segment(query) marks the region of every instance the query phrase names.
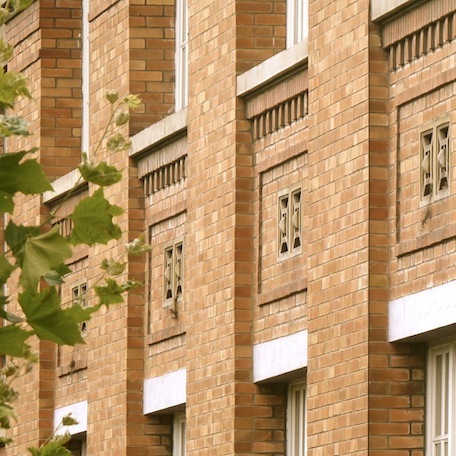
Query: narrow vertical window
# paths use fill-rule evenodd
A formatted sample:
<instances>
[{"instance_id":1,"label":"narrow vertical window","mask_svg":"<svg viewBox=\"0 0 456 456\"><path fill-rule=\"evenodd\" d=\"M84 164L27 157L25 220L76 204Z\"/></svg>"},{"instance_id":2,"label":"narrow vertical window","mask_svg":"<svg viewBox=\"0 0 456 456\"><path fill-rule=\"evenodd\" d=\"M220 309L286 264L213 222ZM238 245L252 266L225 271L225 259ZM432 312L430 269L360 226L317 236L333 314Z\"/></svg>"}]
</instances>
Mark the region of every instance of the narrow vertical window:
<instances>
[{"instance_id":1,"label":"narrow vertical window","mask_svg":"<svg viewBox=\"0 0 456 456\"><path fill-rule=\"evenodd\" d=\"M306 449L307 445L306 432L306 390L305 383L290 384L288 395L287 424L287 454L295 456L305 456L307 452Z\"/></svg>"},{"instance_id":2,"label":"narrow vertical window","mask_svg":"<svg viewBox=\"0 0 456 456\"><path fill-rule=\"evenodd\" d=\"M175 70L175 107L176 111L180 110L187 106L188 100L188 21L187 0L176 0L176 22L175 33L176 47Z\"/></svg>"},{"instance_id":3,"label":"narrow vertical window","mask_svg":"<svg viewBox=\"0 0 456 456\"><path fill-rule=\"evenodd\" d=\"M448 178L449 170L449 124L438 126L437 131L437 138L438 142L437 147L437 167L436 174L438 187L437 190L439 192L446 190L449 186L449 176Z\"/></svg>"},{"instance_id":4,"label":"narrow vertical window","mask_svg":"<svg viewBox=\"0 0 456 456\"><path fill-rule=\"evenodd\" d=\"M185 415L178 414L180 415L175 415L173 425L173 456L186 456L186 420Z\"/></svg>"},{"instance_id":5,"label":"narrow vertical window","mask_svg":"<svg viewBox=\"0 0 456 456\"><path fill-rule=\"evenodd\" d=\"M176 312L176 303L182 301L183 297L184 262L183 241L178 241L164 248L164 307L171 309L174 312Z\"/></svg>"},{"instance_id":6,"label":"narrow vertical window","mask_svg":"<svg viewBox=\"0 0 456 456\"><path fill-rule=\"evenodd\" d=\"M287 0L287 47L291 47L296 44L302 41L308 37L308 0Z\"/></svg>"},{"instance_id":7,"label":"narrow vertical window","mask_svg":"<svg viewBox=\"0 0 456 456\"><path fill-rule=\"evenodd\" d=\"M454 399L453 392L455 386L454 381L453 365L454 349L454 345L447 345L431 349L429 356L428 367L428 420L427 424L428 428L428 448L430 456L448 456L453 453L453 438L454 408L453 403Z\"/></svg>"},{"instance_id":8,"label":"narrow vertical window","mask_svg":"<svg viewBox=\"0 0 456 456\"><path fill-rule=\"evenodd\" d=\"M283 254L289 251L289 224L288 220L289 216L289 207L288 209L289 201L289 195L285 195L279 198L279 222L278 226L279 242L279 254Z\"/></svg>"},{"instance_id":9,"label":"narrow vertical window","mask_svg":"<svg viewBox=\"0 0 456 456\"><path fill-rule=\"evenodd\" d=\"M301 245L301 190L297 190L292 193L292 206L291 227L292 245L293 249L298 249Z\"/></svg>"},{"instance_id":10,"label":"narrow vertical window","mask_svg":"<svg viewBox=\"0 0 456 456\"><path fill-rule=\"evenodd\" d=\"M90 123L89 112L90 95L89 91L90 83L90 56L89 33L89 0L82 0L82 28L81 32L82 70L82 117L81 140L81 144L82 152L89 154L90 140L89 141L90 135L89 127Z\"/></svg>"},{"instance_id":11,"label":"narrow vertical window","mask_svg":"<svg viewBox=\"0 0 456 456\"><path fill-rule=\"evenodd\" d=\"M73 305L77 304L83 308L87 307L87 283L80 283L72 288L72 303ZM88 329L86 320L80 324L80 328L81 336L84 337L87 335L87 329Z\"/></svg>"},{"instance_id":12,"label":"narrow vertical window","mask_svg":"<svg viewBox=\"0 0 456 456\"><path fill-rule=\"evenodd\" d=\"M421 138L421 179L422 197L425 197L431 195L433 190L433 150L432 146L433 140L433 131L422 133Z\"/></svg>"}]
</instances>

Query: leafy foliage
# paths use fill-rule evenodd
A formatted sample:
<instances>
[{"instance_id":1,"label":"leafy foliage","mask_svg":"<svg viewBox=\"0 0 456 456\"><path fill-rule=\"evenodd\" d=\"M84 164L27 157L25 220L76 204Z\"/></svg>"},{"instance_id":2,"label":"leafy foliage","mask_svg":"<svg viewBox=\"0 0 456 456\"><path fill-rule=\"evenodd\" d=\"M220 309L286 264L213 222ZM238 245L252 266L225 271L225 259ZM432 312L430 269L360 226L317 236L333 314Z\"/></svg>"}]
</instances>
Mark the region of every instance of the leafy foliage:
<instances>
[{"instance_id":1,"label":"leafy foliage","mask_svg":"<svg viewBox=\"0 0 456 456\"><path fill-rule=\"evenodd\" d=\"M86 198L79 203L70 217L74 223L74 228L70 237L71 244L86 244L90 246L94 245L98 243L104 244L113 239L119 239L121 235L121 231L119 227L112 222L112 217L120 215L124 212L119 206L111 205L104 196L103 189L101 188L94 192L92 196Z\"/></svg>"},{"instance_id":2,"label":"leafy foliage","mask_svg":"<svg viewBox=\"0 0 456 456\"><path fill-rule=\"evenodd\" d=\"M120 258L107 259L100 264L105 284L93 287L99 303L82 307L78 301L63 302L58 287L65 282L67 274L71 272L66 264L73 255L73 246L81 244L91 246L119 239L122 233L114 218L124 213L121 207L109 203L104 194L104 187L117 184L122 178L122 172L106 162L94 160L102 146L111 152L124 151L130 147L129 139L116 130L130 121L129 110L138 107L140 100L135 94L122 97L115 91L108 91L105 97L112 110L102 138L91 153L92 162L84 155L79 170L82 178L93 187L92 195L80 201L70 216L72 230L68 236L63 236L55 219L58 215L58 209L38 227L18 223L15 218L15 203L18 195L39 195L54 189L34 155L39 149L23 150L0 155L0 216L7 214L8 222L3 235L8 250L0 255L0 316L6 324L0 327L0 354L10 357L0 371L0 428L8 429L15 418L13 403L19 395L12 386L15 379L30 372L39 357L32 352L28 340L33 336L60 344L72 345L84 343L79 325L89 320L100 307L124 302L123 294L140 283L121 279L126 270L126 263ZM6 63L11 57L14 47L0 39L0 137L29 136L28 125L23 117L12 112L19 97L32 98L23 74L6 70ZM29 453L34 456L72 456L64 446L70 438L69 434L60 435L52 434L40 448L28 448ZM0 8L0 28L14 15L30 6L34 0L6 0ZM124 255L142 254L148 247L142 238L128 244ZM9 297L4 295L5 285L16 291L17 297L12 307ZM72 417L64 417L62 426L76 424ZM9 444L12 440L0 436L0 443ZM81 181L67 195L68 199ZM16 315L16 307L20 308Z\"/></svg>"}]
</instances>

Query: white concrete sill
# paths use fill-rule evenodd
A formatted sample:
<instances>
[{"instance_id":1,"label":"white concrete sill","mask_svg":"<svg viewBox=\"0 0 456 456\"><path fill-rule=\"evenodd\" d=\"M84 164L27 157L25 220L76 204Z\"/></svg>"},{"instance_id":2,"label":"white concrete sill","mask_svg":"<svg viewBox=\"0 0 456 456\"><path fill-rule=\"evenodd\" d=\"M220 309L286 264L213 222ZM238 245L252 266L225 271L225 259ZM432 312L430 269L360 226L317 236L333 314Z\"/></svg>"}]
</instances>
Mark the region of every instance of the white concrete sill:
<instances>
[{"instance_id":1,"label":"white concrete sill","mask_svg":"<svg viewBox=\"0 0 456 456\"><path fill-rule=\"evenodd\" d=\"M173 137L180 137L187 130L187 107L175 113L170 115L158 122L148 127L135 135L131 137L132 146L128 156L133 158L153 150L159 147L164 143L172 141Z\"/></svg>"},{"instance_id":2,"label":"white concrete sill","mask_svg":"<svg viewBox=\"0 0 456 456\"><path fill-rule=\"evenodd\" d=\"M285 74L292 71L297 67L307 65L308 53L308 40L304 40L296 45L277 54L248 71L242 74L237 77L237 96L244 96L252 92L257 91L264 86L281 77Z\"/></svg>"},{"instance_id":3,"label":"white concrete sill","mask_svg":"<svg viewBox=\"0 0 456 456\"><path fill-rule=\"evenodd\" d=\"M82 188L88 185L88 183L81 179L81 174L77 168L63 176L57 179L50 184L54 187L54 191L48 191L43 194L43 203L48 204L64 196L78 184L78 187Z\"/></svg>"},{"instance_id":4,"label":"white concrete sill","mask_svg":"<svg viewBox=\"0 0 456 456\"><path fill-rule=\"evenodd\" d=\"M423 2L425 0L371 0L371 21L382 21L389 18L395 14L396 14L411 7L414 7Z\"/></svg>"}]
</instances>

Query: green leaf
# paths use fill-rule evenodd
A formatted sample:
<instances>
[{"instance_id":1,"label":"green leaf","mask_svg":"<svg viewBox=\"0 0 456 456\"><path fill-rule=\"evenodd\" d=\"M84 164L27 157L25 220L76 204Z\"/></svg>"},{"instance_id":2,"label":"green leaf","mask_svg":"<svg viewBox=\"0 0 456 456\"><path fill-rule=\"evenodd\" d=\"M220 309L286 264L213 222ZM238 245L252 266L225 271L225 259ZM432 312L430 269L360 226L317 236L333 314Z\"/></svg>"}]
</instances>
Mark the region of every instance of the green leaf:
<instances>
[{"instance_id":1,"label":"green leaf","mask_svg":"<svg viewBox=\"0 0 456 456\"><path fill-rule=\"evenodd\" d=\"M0 155L0 211L11 213L11 207L12 197L18 192L25 194L40 194L53 189L41 166L36 159L28 159L21 163L22 158L27 154L34 152L39 149L33 149L30 151L22 151L15 153L11 153Z\"/></svg>"},{"instance_id":2,"label":"green leaf","mask_svg":"<svg viewBox=\"0 0 456 456\"><path fill-rule=\"evenodd\" d=\"M126 266L126 263L113 260L114 259L104 259L102 262L100 267L111 275L115 275L114 276L122 274L125 270Z\"/></svg>"},{"instance_id":3,"label":"green leaf","mask_svg":"<svg viewBox=\"0 0 456 456\"><path fill-rule=\"evenodd\" d=\"M74 312L69 309L62 310L60 306L60 299L55 288L50 288L41 292L26 290L19 294L18 300L26 317L27 322L34 330L39 338L43 340L50 340L62 345L74 345L78 343L84 343L79 330L78 322L74 317Z\"/></svg>"},{"instance_id":4,"label":"green leaf","mask_svg":"<svg viewBox=\"0 0 456 456\"><path fill-rule=\"evenodd\" d=\"M0 115L0 137L8 137L14 135L24 136L28 136L30 133L28 129L28 125L24 118L20 116Z\"/></svg>"},{"instance_id":5,"label":"green leaf","mask_svg":"<svg viewBox=\"0 0 456 456\"><path fill-rule=\"evenodd\" d=\"M106 286L98 286L94 287L95 292L99 298L100 305L104 305L108 306L112 304L123 303L124 301L122 294L125 290L114 280L109 278L105 278Z\"/></svg>"},{"instance_id":6,"label":"green leaf","mask_svg":"<svg viewBox=\"0 0 456 456\"><path fill-rule=\"evenodd\" d=\"M66 264L62 263L57 267L53 268L50 272L46 273L43 277L46 282L51 286L55 286L64 283L63 277L68 274L72 272L71 270Z\"/></svg>"},{"instance_id":7,"label":"green leaf","mask_svg":"<svg viewBox=\"0 0 456 456\"><path fill-rule=\"evenodd\" d=\"M126 244L126 249L128 254L133 256L137 256L151 251L151 247L150 245L146 243L144 235L140 235L137 239L136 237L132 242Z\"/></svg>"},{"instance_id":8,"label":"green leaf","mask_svg":"<svg viewBox=\"0 0 456 456\"><path fill-rule=\"evenodd\" d=\"M26 448L33 456L72 456L72 453L67 449L60 445L60 443L52 441L40 447L39 449L35 448Z\"/></svg>"},{"instance_id":9,"label":"green leaf","mask_svg":"<svg viewBox=\"0 0 456 456\"><path fill-rule=\"evenodd\" d=\"M4 191L0 190L0 212L8 213L12 214L14 210L14 204L13 195Z\"/></svg>"},{"instance_id":10,"label":"green leaf","mask_svg":"<svg viewBox=\"0 0 456 456\"><path fill-rule=\"evenodd\" d=\"M110 240L115 239L119 239L121 235L121 230L119 226L112 223L112 217L120 215L124 212L120 207L110 204L104 196L103 189L101 188L94 192L92 196L80 201L70 217L74 221L74 226L70 238L70 242L74 245L84 243L91 246L98 243L105 244Z\"/></svg>"},{"instance_id":11,"label":"green leaf","mask_svg":"<svg viewBox=\"0 0 456 456\"><path fill-rule=\"evenodd\" d=\"M115 152L122 151L130 149L131 145L131 141L130 141L126 139L119 133L110 138L107 142L107 147L109 151Z\"/></svg>"},{"instance_id":12,"label":"green leaf","mask_svg":"<svg viewBox=\"0 0 456 456\"><path fill-rule=\"evenodd\" d=\"M0 40L0 62L4 64L5 63L11 58L14 50L14 46L8 43L3 40ZM1 20L0 18L0 22L1 24ZM5 12L2 13L5 14ZM0 15L1 17L1 12Z\"/></svg>"},{"instance_id":13,"label":"green leaf","mask_svg":"<svg viewBox=\"0 0 456 456\"><path fill-rule=\"evenodd\" d=\"M10 276L13 271L16 267L9 262L5 256L6 255L0 255L0 287L5 284L7 280Z\"/></svg>"},{"instance_id":14,"label":"green leaf","mask_svg":"<svg viewBox=\"0 0 456 456\"><path fill-rule=\"evenodd\" d=\"M30 237L39 235L40 233L39 227L29 227L22 225L17 225L11 220L10 220L4 232L5 240L10 249L12 250L13 254L16 258L20 256L25 244L27 239Z\"/></svg>"},{"instance_id":15,"label":"green leaf","mask_svg":"<svg viewBox=\"0 0 456 456\"><path fill-rule=\"evenodd\" d=\"M112 185L120 181L122 177L122 174L116 167L108 165L107 163L103 161L95 165L87 160L83 160L85 161L79 166L79 170L84 179L89 182L93 183L100 186L107 186Z\"/></svg>"},{"instance_id":16,"label":"green leaf","mask_svg":"<svg viewBox=\"0 0 456 456\"><path fill-rule=\"evenodd\" d=\"M24 330L17 326L11 325L0 327L0 354L15 357L22 357L24 353L25 348L28 347L25 343L25 340L33 334L33 332Z\"/></svg>"},{"instance_id":17,"label":"green leaf","mask_svg":"<svg viewBox=\"0 0 456 456\"><path fill-rule=\"evenodd\" d=\"M16 100L19 96L24 96L28 98L32 98L30 93L27 87L27 82L25 77L20 73L6 71L2 68L0 68L0 107L5 108L12 108Z\"/></svg>"},{"instance_id":18,"label":"green leaf","mask_svg":"<svg viewBox=\"0 0 456 456\"><path fill-rule=\"evenodd\" d=\"M20 284L25 288L35 288L39 282L40 278L60 267L73 253L68 240L59 234L58 230L58 226L56 226L46 233L35 235L36 229L35 227L29 229L34 231L33 234L27 234L27 227L17 226L10 220L5 233L5 239L8 236L7 242L13 250L13 254L22 270L20 278ZM19 248L10 244L9 237L9 233L15 229L22 233L26 232L25 238L19 241ZM22 238L19 234L16 238Z\"/></svg>"},{"instance_id":19,"label":"green leaf","mask_svg":"<svg viewBox=\"0 0 456 456\"><path fill-rule=\"evenodd\" d=\"M107 100L112 104L116 102L118 99L118 92L114 90L108 90L105 95Z\"/></svg>"},{"instance_id":20,"label":"green leaf","mask_svg":"<svg viewBox=\"0 0 456 456\"><path fill-rule=\"evenodd\" d=\"M76 419L71 416L71 411L69 414L65 415L62 419L62 425L65 426L70 426L79 424L79 423Z\"/></svg>"},{"instance_id":21,"label":"green leaf","mask_svg":"<svg viewBox=\"0 0 456 456\"><path fill-rule=\"evenodd\" d=\"M130 109L136 109L139 105L141 101L141 100L138 95L130 94L125 97L124 97L122 101L126 103Z\"/></svg>"}]
</instances>

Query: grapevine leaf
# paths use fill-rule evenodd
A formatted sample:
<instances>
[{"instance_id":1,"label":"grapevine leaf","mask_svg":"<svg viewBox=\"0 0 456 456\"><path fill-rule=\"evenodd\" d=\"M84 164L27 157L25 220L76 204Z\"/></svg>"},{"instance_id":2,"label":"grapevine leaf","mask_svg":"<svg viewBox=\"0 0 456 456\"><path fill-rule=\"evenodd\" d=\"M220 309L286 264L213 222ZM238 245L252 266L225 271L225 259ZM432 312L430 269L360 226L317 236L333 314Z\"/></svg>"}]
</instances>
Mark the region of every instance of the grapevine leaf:
<instances>
[{"instance_id":1,"label":"grapevine leaf","mask_svg":"<svg viewBox=\"0 0 456 456\"><path fill-rule=\"evenodd\" d=\"M84 343L79 330L78 323L75 319L74 315L70 309L66 309L62 310L60 306L60 299L54 286L41 292L26 290L20 294L18 299L28 323L34 330L39 338L43 340L50 340L62 345L74 345L78 343Z\"/></svg>"},{"instance_id":2,"label":"grapevine leaf","mask_svg":"<svg viewBox=\"0 0 456 456\"><path fill-rule=\"evenodd\" d=\"M108 306L111 304L123 303L124 301L122 294L124 290L116 281L110 278L105 278L106 286L96 286L94 289L96 293L100 300L100 305L104 305Z\"/></svg>"},{"instance_id":3,"label":"grapevine leaf","mask_svg":"<svg viewBox=\"0 0 456 456\"><path fill-rule=\"evenodd\" d=\"M35 288L41 277L46 275L60 267L72 254L72 250L67 239L60 235L56 225L48 232L40 235L27 237L23 248L16 256L22 269L20 280L21 286Z\"/></svg>"},{"instance_id":4,"label":"grapevine leaf","mask_svg":"<svg viewBox=\"0 0 456 456\"><path fill-rule=\"evenodd\" d=\"M24 354L24 350L26 347L25 340L33 334L33 332L24 330L17 326L11 325L0 327L0 354L15 357L22 357Z\"/></svg>"},{"instance_id":5,"label":"grapevine leaf","mask_svg":"<svg viewBox=\"0 0 456 456\"><path fill-rule=\"evenodd\" d=\"M70 217L75 224L70 237L70 241L73 245L84 243L91 246L98 243L105 244L110 240L115 239L119 239L121 235L121 230L119 226L112 223L112 217L120 215L124 212L119 206L111 205L104 197L103 189L101 188L95 191L93 195L81 201L76 207Z\"/></svg>"},{"instance_id":6,"label":"grapevine leaf","mask_svg":"<svg viewBox=\"0 0 456 456\"><path fill-rule=\"evenodd\" d=\"M93 183L100 186L108 186L116 183L120 181L122 177L122 173L113 166L108 165L107 163L103 161L95 165L84 159L84 162L79 166L79 170L84 179L89 182Z\"/></svg>"}]
</instances>

